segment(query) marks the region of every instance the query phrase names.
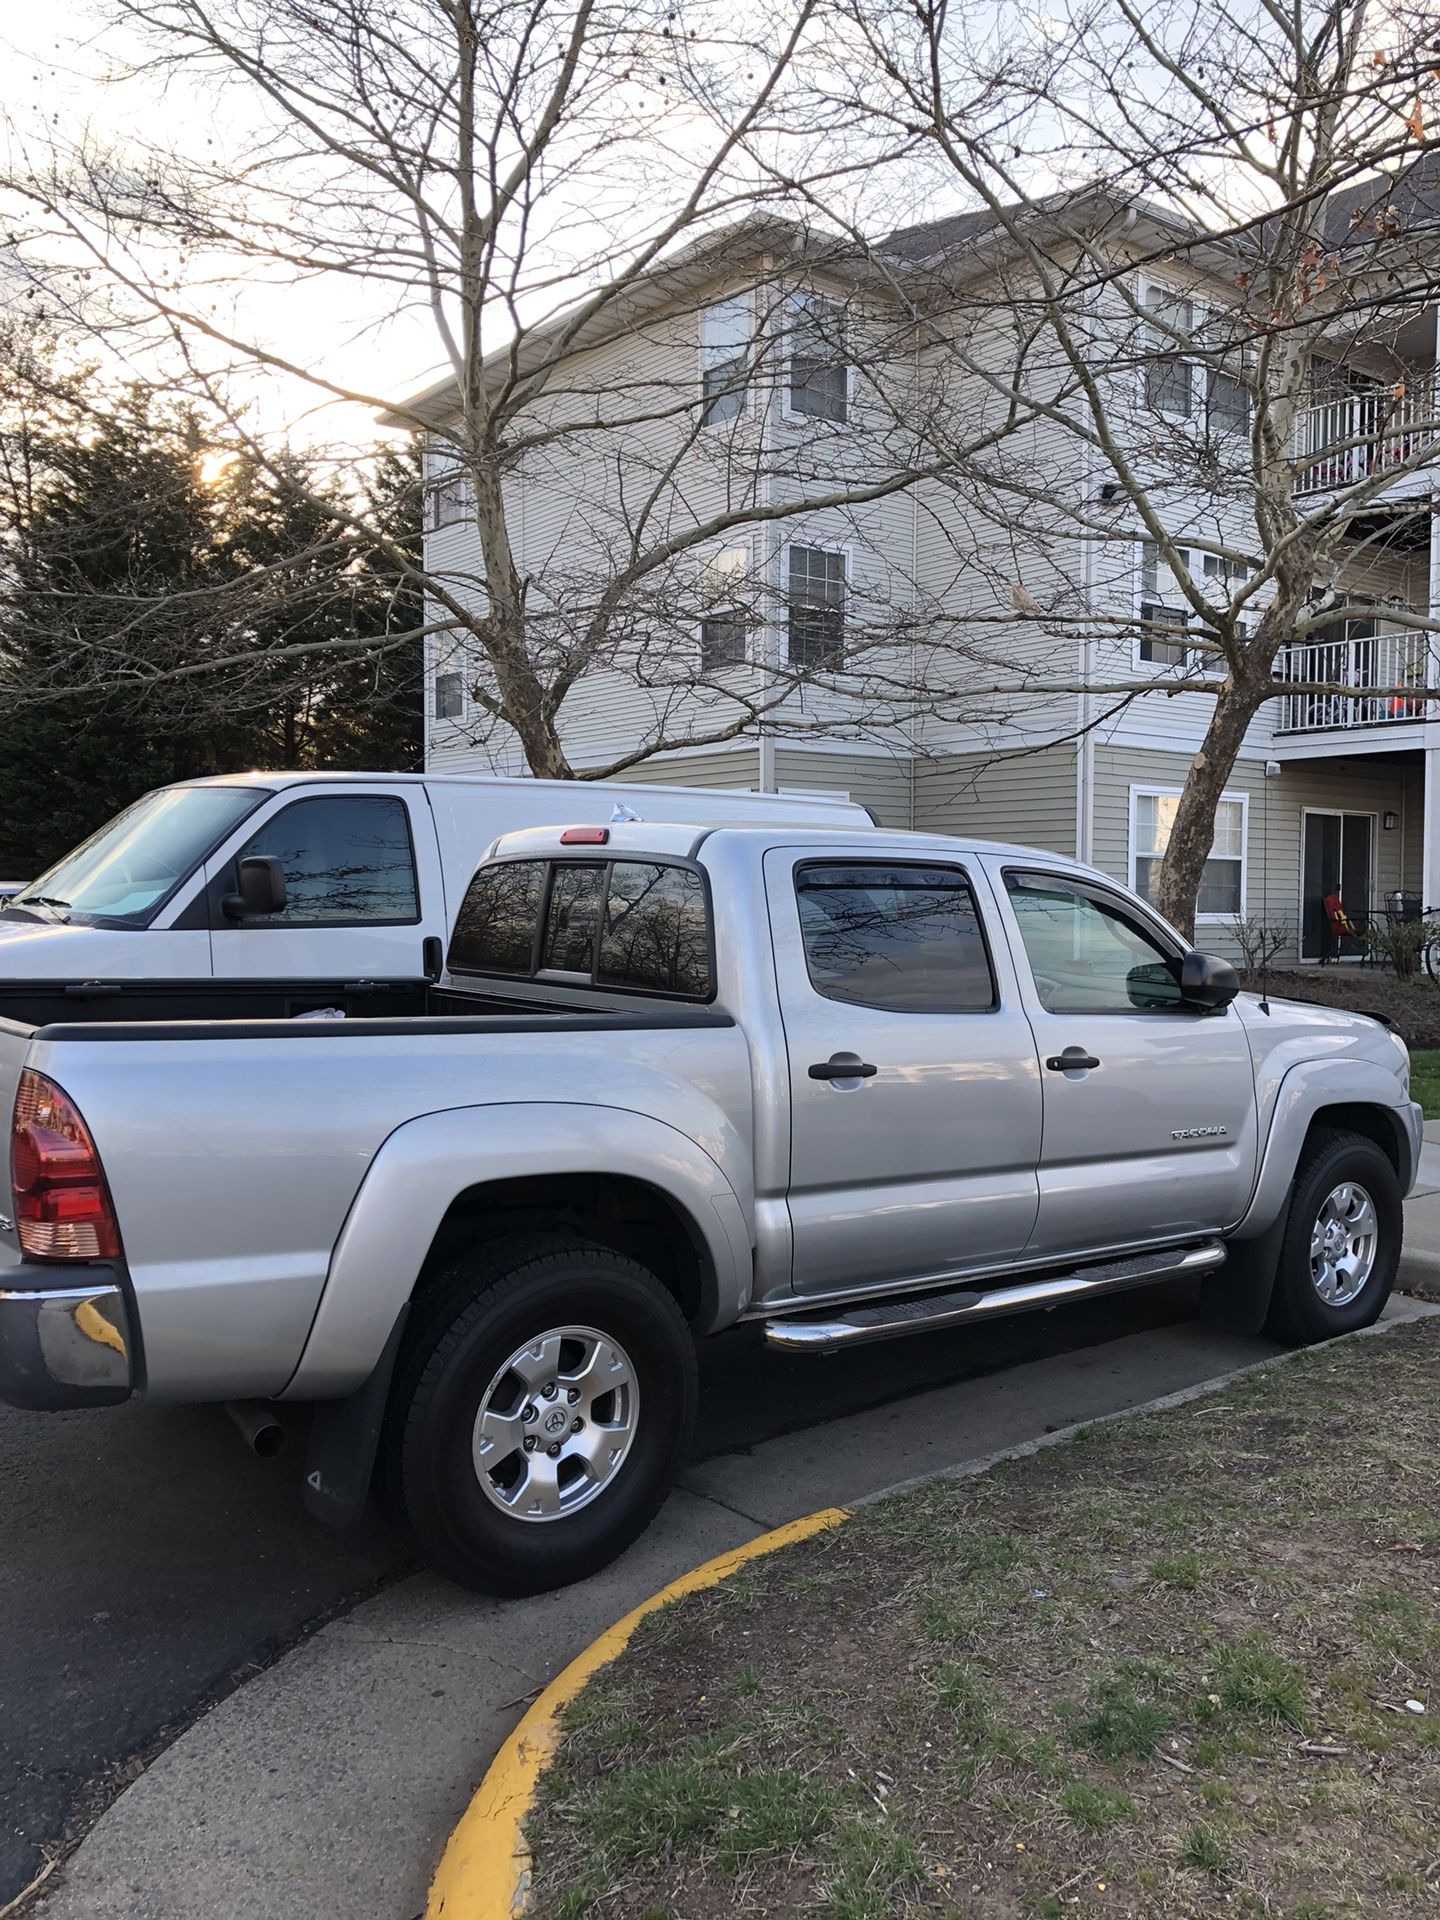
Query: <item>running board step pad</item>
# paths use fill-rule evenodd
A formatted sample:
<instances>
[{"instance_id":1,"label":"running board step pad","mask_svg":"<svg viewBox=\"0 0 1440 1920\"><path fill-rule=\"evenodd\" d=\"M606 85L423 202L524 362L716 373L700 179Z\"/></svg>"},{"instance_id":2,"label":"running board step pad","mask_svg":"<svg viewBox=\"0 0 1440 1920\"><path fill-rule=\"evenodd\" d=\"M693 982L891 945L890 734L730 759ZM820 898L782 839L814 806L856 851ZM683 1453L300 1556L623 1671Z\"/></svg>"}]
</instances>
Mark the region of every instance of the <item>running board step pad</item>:
<instances>
[{"instance_id":1,"label":"running board step pad","mask_svg":"<svg viewBox=\"0 0 1440 1920\"><path fill-rule=\"evenodd\" d=\"M943 1327L972 1319L1044 1309L1164 1280L1199 1275L1223 1265L1227 1254L1223 1242L1216 1241L1132 1257L984 1291L971 1289L921 1295L864 1305L821 1319L776 1318L763 1323L766 1344L781 1351L823 1353L845 1346L899 1337L921 1329Z\"/></svg>"}]
</instances>

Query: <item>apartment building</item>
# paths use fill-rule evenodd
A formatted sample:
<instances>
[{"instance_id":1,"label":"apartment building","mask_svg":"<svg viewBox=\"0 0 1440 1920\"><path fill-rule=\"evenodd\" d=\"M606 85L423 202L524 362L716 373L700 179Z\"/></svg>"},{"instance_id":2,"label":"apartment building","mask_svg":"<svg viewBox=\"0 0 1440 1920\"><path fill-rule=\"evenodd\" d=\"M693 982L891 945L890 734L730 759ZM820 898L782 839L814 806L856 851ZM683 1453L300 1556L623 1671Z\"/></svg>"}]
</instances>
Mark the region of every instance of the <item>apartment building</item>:
<instances>
[{"instance_id":1,"label":"apartment building","mask_svg":"<svg viewBox=\"0 0 1440 1920\"><path fill-rule=\"evenodd\" d=\"M888 824L1017 840L1080 856L1144 891L1165 845L1173 806L1213 708L1196 620L1158 545L1084 437L1047 407L1002 432L1017 334L1034 334L1023 278L987 216L968 214L902 231L861 252L767 220L734 230L635 292L620 323L574 341L541 415L590 427L526 449L512 485L511 535L537 604L553 607L562 648L565 610L636 553L636 520L684 530L649 606L667 638L648 655L644 609L613 648L587 660L559 715L566 752L577 771L603 767L661 741L640 777L746 788L844 790ZM1278 693L1251 726L1220 805L1196 936L1225 951L1240 917L1288 928L1290 953L1309 961L1333 951L1323 901L1337 891L1356 921L1399 892L1440 903L1440 707L1416 692L1435 683L1435 645L1421 622L1440 612L1428 449L1435 419L1436 307L1414 300L1381 329L1361 319L1316 353L1289 454L1296 496L1313 509L1367 484L1322 591L1341 609L1277 662ZM1228 266L1142 208L1097 231L1136 262L1124 280L1098 292L1077 273L1075 338L1088 342L1138 466L1155 469L1150 497L1192 578L1225 590L1254 534L1246 478L1248 412L1243 387L1182 343L1235 296ZM430 657L427 765L524 770L514 738L484 708L484 663L445 639ZM481 605L485 587L471 500L445 435L454 390L444 381L411 403L436 432L428 453L426 567ZM1375 213L1417 229L1436 220L1426 180L1355 187L1330 210L1338 245ZM932 458L939 443L983 445L996 448L957 476ZM1059 392L1065 356L1051 347L1052 366L1029 363L1024 382Z\"/></svg>"}]
</instances>

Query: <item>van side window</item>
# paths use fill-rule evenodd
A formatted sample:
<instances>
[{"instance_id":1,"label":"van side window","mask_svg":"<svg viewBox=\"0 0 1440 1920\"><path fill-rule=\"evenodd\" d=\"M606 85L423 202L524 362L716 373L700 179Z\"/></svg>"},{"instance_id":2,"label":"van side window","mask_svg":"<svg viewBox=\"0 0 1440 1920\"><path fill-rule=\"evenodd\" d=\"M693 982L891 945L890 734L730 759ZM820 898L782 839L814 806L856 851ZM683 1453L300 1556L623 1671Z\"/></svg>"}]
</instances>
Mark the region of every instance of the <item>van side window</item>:
<instances>
[{"instance_id":1,"label":"van side window","mask_svg":"<svg viewBox=\"0 0 1440 1920\"><path fill-rule=\"evenodd\" d=\"M283 911L250 924L259 926L401 924L419 920L418 884L406 809L402 801L392 797L336 794L299 800L281 810L256 833L237 856L268 855L280 858L285 868L287 903Z\"/></svg>"},{"instance_id":2,"label":"van side window","mask_svg":"<svg viewBox=\"0 0 1440 1920\"><path fill-rule=\"evenodd\" d=\"M596 984L707 999L712 991L709 930L704 884L699 874L691 869L638 862L617 861L611 867L596 973Z\"/></svg>"},{"instance_id":3,"label":"van side window","mask_svg":"<svg viewBox=\"0 0 1440 1920\"><path fill-rule=\"evenodd\" d=\"M795 877L805 959L813 987L823 996L840 1001L901 1012L975 1012L992 1010L998 1004L995 983L973 895L964 874L955 869L923 865L846 863L804 866Z\"/></svg>"},{"instance_id":4,"label":"van side window","mask_svg":"<svg viewBox=\"0 0 1440 1920\"><path fill-rule=\"evenodd\" d=\"M539 861L517 861L481 867L472 878L459 910L449 950L448 967L456 972L478 972L527 977L534 972L536 939L547 864Z\"/></svg>"}]
</instances>

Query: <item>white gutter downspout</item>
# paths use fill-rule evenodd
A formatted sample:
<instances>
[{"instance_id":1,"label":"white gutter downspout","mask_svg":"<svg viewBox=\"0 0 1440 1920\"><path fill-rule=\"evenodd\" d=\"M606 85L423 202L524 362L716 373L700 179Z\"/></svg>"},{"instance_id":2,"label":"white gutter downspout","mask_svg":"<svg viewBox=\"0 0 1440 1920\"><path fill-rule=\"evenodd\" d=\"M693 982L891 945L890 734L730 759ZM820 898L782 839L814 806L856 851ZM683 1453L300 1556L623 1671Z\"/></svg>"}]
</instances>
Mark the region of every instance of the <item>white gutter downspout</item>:
<instances>
[{"instance_id":1,"label":"white gutter downspout","mask_svg":"<svg viewBox=\"0 0 1440 1920\"><path fill-rule=\"evenodd\" d=\"M773 502L773 483L771 434L772 408L778 387L772 382L767 387L760 434L761 481L759 506L767 512ZM777 792L775 737L767 721L763 717L758 724L757 745L757 784L761 792ZM762 705L767 711L776 682L773 666L780 633L774 622L767 622L761 629L760 689ZM780 542L777 522L766 521L761 536L765 554L764 568L778 590L780 585ZM769 286L775 258L766 254L761 261L761 285ZM772 538L772 525L778 529Z\"/></svg>"},{"instance_id":2,"label":"white gutter downspout","mask_svg":"<svg viewBox=\"0 0 1440 1920\"><path fill-rule=\"evenodd\" d=\"M1081 689L1078 699L1079 736L1076 753L1076 794L1075 855L1081 862L1093 865L1095 772L1090 690L1094 656L1093 611L1094 573L1094 537L1088 529L1081 533L1082 636L1079 649ZM1084 447L1082 469L1082 505L1088 510L1094 480L1093 449L1087 439Z\"/></svg>"}]
</instances>

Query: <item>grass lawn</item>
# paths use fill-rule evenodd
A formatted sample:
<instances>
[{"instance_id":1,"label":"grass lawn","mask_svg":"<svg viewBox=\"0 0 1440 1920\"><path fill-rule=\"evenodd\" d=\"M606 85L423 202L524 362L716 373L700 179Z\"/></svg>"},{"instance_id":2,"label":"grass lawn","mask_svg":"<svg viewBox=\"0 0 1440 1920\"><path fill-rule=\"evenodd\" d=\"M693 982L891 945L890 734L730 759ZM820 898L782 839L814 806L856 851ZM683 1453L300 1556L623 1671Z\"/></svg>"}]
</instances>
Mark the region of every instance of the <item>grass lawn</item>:
<instances>
[{"instance_id":1,"label":"grass lawn","mask_svg":"<svg viewBox=\"0 0 1440 1920\"><path fill-rule=\"evenodd\" d=\"M1412 1097L1421 1104L1427 1119L1440 1118L1440 1050L1422 1050L1411 1054L1411 1083Z\"/></svg>"},{"instance_id":2,"label":"grass lawn","mask_svg":"<svg viewBox=\"0 0 1440 1920\"><path fill-rule=\"evenodd\" d=\"M1177 1920L1236 1914L1302 1920L1434 1917L1440 1892L1440 1325L1434 1320L1316 1351L1180 1408L1108 1425L972 1480L929 1483L650 1618L626 1654L577 1699L527 1832L536 1858L532 1914L550 1920L800 1920L939 1920L1064 1920L1069 1914Z\"/></svg>"}]
</instances>

